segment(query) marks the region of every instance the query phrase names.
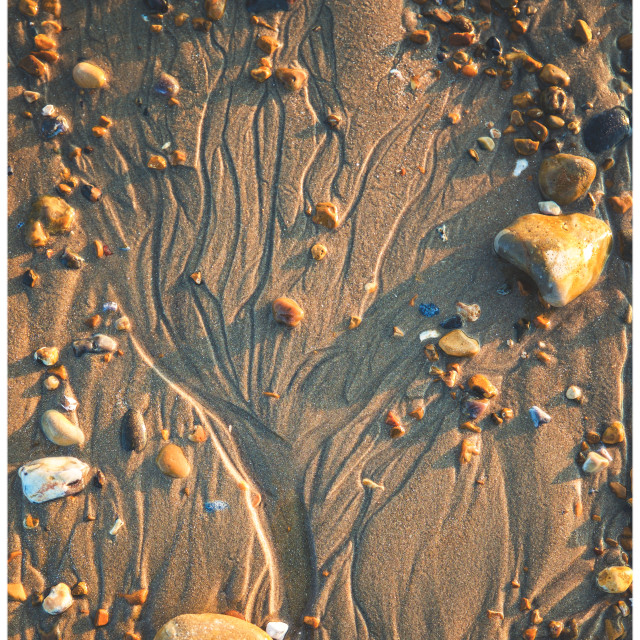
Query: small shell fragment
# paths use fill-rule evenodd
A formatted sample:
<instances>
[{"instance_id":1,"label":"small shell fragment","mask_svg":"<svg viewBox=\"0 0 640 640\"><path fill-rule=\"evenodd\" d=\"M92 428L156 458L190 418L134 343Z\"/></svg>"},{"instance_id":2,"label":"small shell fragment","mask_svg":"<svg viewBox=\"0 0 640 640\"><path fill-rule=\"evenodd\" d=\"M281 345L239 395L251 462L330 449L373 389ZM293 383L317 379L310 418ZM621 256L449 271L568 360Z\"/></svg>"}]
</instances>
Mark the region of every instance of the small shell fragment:
<instances>
[{"instance_id":1,"label":"small shell fragment","mask_svg":"<svg viewBox=\"0 0 640 640\"><path fill-rule=\"evenodd\" d=\"M111 529L110 528L109 534L115 536L118 532L124 525L124 521L120 518L118 516L114 524Z\"/></svg>"},{"instance_id":2,"label":"small shell fragment","mask_svg":"<svg viewBox=\"0 0 640 640\"><path fill-rule=\"evenodd\" d=\"M279 621L269 621L266 626L266 633L274 640L284 640L286 634L290 626L283 622Z\"/></svg>"},{"instance_id":3,"label":"small shell fragment","mask_svg":"<svg viewBox=\"0 0 640 640\"><path fill-rule=\"evenodd\" d=\"M436 339L440 337L440 332L436 330L432 329L433 330L426 330L420 333L419 336L420 341L423 342L430 339Z\"/></svg>"},{"instance_id":4,"label":"small shell fragment","mask_svg":"<svg viewBox=\"0 0 640 640\"><path fill-rule=\"evenodd\" d=\"M362 481L363 486L368 488L375 489L379 489L384 490L385 487L383 485L379 484L368 478L363 478Z\"/></svg>"}]
</instances>

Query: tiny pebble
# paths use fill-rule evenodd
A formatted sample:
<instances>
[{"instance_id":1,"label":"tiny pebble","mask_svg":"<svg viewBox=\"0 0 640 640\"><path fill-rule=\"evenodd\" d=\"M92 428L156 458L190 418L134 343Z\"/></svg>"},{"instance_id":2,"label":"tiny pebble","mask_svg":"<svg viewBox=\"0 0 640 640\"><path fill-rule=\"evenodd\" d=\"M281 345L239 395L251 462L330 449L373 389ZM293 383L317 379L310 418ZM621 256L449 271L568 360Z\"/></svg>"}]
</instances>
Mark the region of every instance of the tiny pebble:
<instances>
[{"instance_id":1,"label":"tiny pebble","mask_svg":"<svg viewBox=\"0 0 640 640\"><path fill-rule=\"evenodd\" d=\"M529 163L526 159L520 159L518 160L517 160L515 168L513 174L514 177L517 177L528 167Z\"/></svg>"},{"instance_id":2,"label":"tiny pebble","mask_svg":"<svg viewBox=\"0 0 640 640\"><path fill-rule=\"evenodd\" d=\"M219 500L215 500L204 504L205 510L209 512L217 512L226 510L230 507L225 501Z\"/></svg>"},{"instance_id":3,"label":"tiny pebble","mask_svg":"<svg viewBox=\"0 0 640 640\"><path fill-rule=\"evenodd\" d=\"M440 310L435 304L431 303L423 303L419 305L419 309L420 313L426 317L432 317L439 314Z\"/></svg>"},{"instance_id":4,"label":"tiny pebble","mask_svg":"<svg viewBox=\"0 0 640 640\"><path fill-rule=\"evenodd\" d=\"M436 339L440 337L440 332L436 330L425 330L419 334L419 338L421 342L423 342L430 339Z\"/></svg>"},{"instance_id":5,"label":"tiny pebble","mask_svg":"<svg viewBox=\"0 0 640 640\"><path fill-rule=\"evenodd\" d=\"M538 202L538 206L540 213L544 214L553 215L561 215L562 211L560 207L556 202L552 201L542 201Z\"/></svg>"},{"instance_id":6,"label":"tiny pebble","mask_svg":"<svg viewBox=\"0 0 640 640\"><path fill-rule=\"evenodd\" d=\"M566 397L571 400L579 400L582 396L582 392L580 388L574 385L572 385L567 389L566 393Z\"/></svg>"}]
</instances>

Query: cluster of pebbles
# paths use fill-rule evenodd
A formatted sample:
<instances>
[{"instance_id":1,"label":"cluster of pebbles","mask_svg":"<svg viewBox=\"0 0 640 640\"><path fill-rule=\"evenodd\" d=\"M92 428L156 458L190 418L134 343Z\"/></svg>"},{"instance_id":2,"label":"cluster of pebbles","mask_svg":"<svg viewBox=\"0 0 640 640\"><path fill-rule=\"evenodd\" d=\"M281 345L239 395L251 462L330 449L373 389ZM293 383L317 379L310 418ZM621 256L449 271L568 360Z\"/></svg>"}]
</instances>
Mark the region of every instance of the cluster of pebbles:
<instances>
[{"instance_id":1,"label":"cluster of pebbles","mask_svg":"<svg viewBox=\"0 0 640 640\"><path fill-rule=\"evenodd\" d=\"M435 58L451 72L471 79L481 73L498 79L503 90L511 89L515 64L537 77L540 89L514 94L509 123L502 132L492 126L489 135L476 139L481 150L493 152L500 137L526 129L527 133L513 138L515 154L530 157L542 149L551 153L539 166L540 212L521 216L495 236L494 252L528 275L538 287L541 312L533 322L541 332L552 329L552 308L565 306L597 284L612 250L613 236L608 223L583 213L563 213L562 209L586 195L595 203L589 191L599 168L591 158L562 152L564 136L554 136L565 128L576 137L582 132L585 148L593 155L606 153L631 135L629 113L622 105L594 115L583 125L573 110L569 75L556 64L540 61L514 46L507 52L494 34L480 44L480 35L492 27L489 19L463 15L464 1L449 3L451 12L422 0L415 0L422 10L407 35L408 46L429 47L438 36L441 42ZM456 315L439 324L448 332L427 331L423 341L439 337L438 343L428 341L424 348L430 375L444 384L461 403L461 429L470 434L461 440L459 465L471 465L482 450L480 422L488 415L497 426L515 417L510 407L490 407L500 395L499 388L484 375L475 374L462 383L464 362L482 350L479 341L467 333L467 324L479 319L480 306L459 302ZM31 503L41 503L82 492L93 474L102 483L105 475L73 456L55 456L29 461L18 469L24 495ZM189 637L284 639L289 625L271 620L264 631L238 615L188 614L171 619L158 632L155 640L178 640ZM77 220L76 210L64 200L79 184L67 169L57 187L58 195L37 198L24 225L25 244L52 257L51 236L68 236ZM48 66L60 60L55 36L62 31L59 0L20 0L19 9L34 32L33 49L17 65L31 77L46 82ZM294 66L274 66L274 57L282 46L269 22L254 14L250 22L257 27L255 45L261 53L249 75L260 84L273 76L290 92L304 89L309 73ZM633 580L628 555L622 552L620 564L600 569L595 582L606 594L624 594L614 606L614 614L604 622L608 640L624 637L622 619L630 613L626 599ZM75 417L76 399L65 393L55 409L47 409L39 419L44 435L57 446L84 446L85 436ZM607 449L625 442L625 427L616 421L599 433L587 433L578 461L584 473L597 474L606 469L613 458ZM124 450L144 455L149 436L141 412L131 408L123 418L120 441ZM72 588L63 583L52 586L46 597L40 594L42 610L54 617L70 608L74 597L87 595L87 584L81 581ZM33 357L47 369L44 387L49 392L67 388L68 375L56 347L42 347ZM157 468L169 478L186 478L192 470L180 446L167 442L156 455ZM71 344L76 357L99 353L106 361L121 352L115 337L96 332ZM108 85L107 73L92 61L81 61L72 70L73 81L82 91L99 91ZM509 39L515 41L529 29L533 6L522 12L515 0L496 0L509 21ZM295 300L283 295L272 302L274 321L292 329L304 322L305 312ZM46 141L71 132L70 122L51 104L41 110L40 134ZM225 15L226 0L204 0L204 15L190 19L194 30L206 32ZM307 211L313 222L330 230L337 230L341 222L336 204L322 201ZM154 90L172 106L179 106L179 81L164 71L156 79ZM172 9L166 0L146 0L151 32L161 33L163 16ZM252 12L292 9L293 0L249 0L247 7ZM548 621L549 637L578 638L577 622ZM392 409L385 416L390 438L401 438L407 433L407 423ZM592 40L591 28L585 20L575 20L571 35L584 45ZM631 192L609 198L612 211L622 215L632 208ZM68 269L80 269L86 260L66 246L59 258ZM553 418L543 409L534 405L528 412L535 428L544 428ZM532 640L544 618L534 609L523 638ZM149 591L144 588L129 594L117 594L133 605L144 605ZM96 139L105 136L113 122L103 114L92 131ZM21 583L9 583L9 598L23 603L28 597ZM90 202L98 202L102 191L92 184L83 184L80 192ZM160 154L149 156L148 169L166 170L168 160ZM309 250L314 261L327 257L328 247L317 242ZM610 491L630 505L625 485L611 481ZM93 620L96 628L109 624L109 611L98 609ZM38 286L41 277L31 268L23 274L26 286ZM573 384L565 394L569 401L582 402L583 391ZM97 259L112 254L107 245L95 239L94 246ZM129 332L132 323L122 314L114 322L115 329ZM622 34L616 43L623 52L631 49L631 34ZM175 149L168 161L173 166L185 163L185 153ZM626 526L620 546L631 551L631 528ZM424 407L417 405L407 416L416 421L424 419ZM440 312L431 302L419 308L427 318ZM174 24L180 28L191 17L185 13L174 13ZM384 486L366 477L361 484L371 490L384 490ZM41 99L40 93L25 90L24 98L30 105ZM331 129L340 126L342 117L330 113L326 123ZM200 443L207 437L200 425L189 438ZM102 319L98 313L87 320L87 326L96 329ZM531 326L525 318L516 328L517 338ZM305 625L317 629L320 619L305 616ZM352 315L348 328L357 329L363 319ZM41 22L38 34L34 20L43 12L51 17ZM411 90L420 89L423 78L411 77ZM492 9L490 0L480 0L480 8L489 13ZM520 610L531 611L530 601L523 596ZM599 166L605 172L614 162L606 157ZM461 122L458 112L449 114L450 125ZM106 303L103 313L117 311L116 303ZM488 617L505 618L501 611L488 610ZM551 358L541 350L536 357L547 364ZM75 159L84 151L76 146L68 156ZM114 535L124 524L119 518L110 532ZM197 285L203 281L200 271L190 276ZM29 515L24 526L37 526L37 521ZM469 148L469 155L479 162L478 151ZM394 326L394 336L404 337L403 330ZM595 555L603 555L603 546L594 548ZM140 640L131 631L129 640ZM620 80L622 93L628 85ZM212 504L211 510L225 507Z\"/></svg>"}]
</instances>

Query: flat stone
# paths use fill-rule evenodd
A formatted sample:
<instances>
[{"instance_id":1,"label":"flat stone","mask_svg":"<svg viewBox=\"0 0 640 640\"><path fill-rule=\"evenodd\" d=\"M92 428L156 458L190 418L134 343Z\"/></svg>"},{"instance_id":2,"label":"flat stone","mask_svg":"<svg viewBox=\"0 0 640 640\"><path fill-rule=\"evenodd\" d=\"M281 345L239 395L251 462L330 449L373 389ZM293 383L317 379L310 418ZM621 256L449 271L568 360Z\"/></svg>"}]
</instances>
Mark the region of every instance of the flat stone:
<instances>
[{"instance_id":1,"label":"flat stone","mask_svg":"<svg viewBox=\"0 0 640 640\"><path fill-rule=\"evenodd\" d=\"M483 374L475 374L467 382L469 388L475 393L485 398L491 398L499 394L497 389Z\"/></svg>"},{"instance_id":2,"label":"flat stone","mask_svg":"<svg viewBox=\"0 0 640 640\"><path fill-rule=\"evenodd\" d=\"M18 473L21 480L24 495L31 503L40 503L78 493L84 489L90 470L90 466L74 457L48 457L35 460L26 464L19 468Z\"/></svg>"},{"instance_id":3,"label":"flat stone","mask_svg":"<svg viewBox=\"0 0 640 640\"><path fill-rule=\"evenodd\" d=\"M42 415L41 422L42 429L46 437L52 442L61 446L83 445L85 441L85 436L81 429L74 424L63 414L55 410L48 410Z\"/></svg>"},{"instance_id":4,"label":"flat stone","mask_svg":"<svg viewBox=\"0 0 640 640\"><path fill-rule=\"evenodd\" d=\"M457 357L469 357L474 355L479 352L480 348L478 341L468 336L460 329L456 329L444 335L439 341L438 345L443 351L449 355Z\"/></svg>"},{"instance_id":5,"label":"flat stone","mask_svg":"<svg viewBox=\"0 0 640 640\"><path fill-rule=\"evenodd\" d=\"M25 602L27 600L27 596L24 587L22 583L8 583L8 597L12 600L21 602Z\"/></svg>"},{"instance_id":6,"label":"flat stone","mask_svg":"<svg viewBox=\"0 0 640 640\"><path fill-rule=\"evenodd\" d=\"M568 87L570 83L570 78L567 73L555 65L551 64L546 64L541 70L539 75L540 79L549 84L562 87Z\"/></svg>"},{"instance_id":7,"label":"flat stone","mask_svg":"<svg viewBox=\"0 0 640 640\"><path fill-rule=\"evenodd\" d=\"M64 583L59 583L51 589L50 593L44 600L42 604L44 611L51 615L55 615L65 612L73 603L73 598L69 586Z\"/></svg>"},{"instance_id":8,"label":"flat stone","mask_svg":"<svg viewBox=\"0 0 640 640\"><path fill-rule=\"evenodd\" d=\"M608 593L621 593L625 591L632 585L633 573L631 568L626 566L612 566L604 569L597 575L597 585L603 590Z\"/></svg>"},{"instance_id":9,"label":"flat stone","mask_svg":"<svg viewBox=\"0 0 640 640\"><path fill-rule=\"evenodd\" d=\"M188 461L187 461L181 448L175 444L169 443L163 447L156 459L156 463L160 470L166 475L173 478L184 478L188 476L191 469Z\"/></svg>"},{"instance_id":10,"label":"flat stone","mask_svg":"<svg viewBox=\"0 0 640 640\"><path fill-rule=\"evenodd\" d=\"M582 214L573 214L557 216L549 216L538 214L529 214L519 218L512 224L498 233L494 241L495 252L530 275L536 283L545 302L556 307L564 306L597 283L612 247L612 234L608 225L599 219Z\"/></svg>"},{"instance_id":11,"label":"flat stone","mask_svg":"<svg viewBox=\"0 0 640 640\"><path fill-rule=\"evenodd\" d=\"M595 163L588 158L561 153L546 158L541 164L538 177L540 189L545 197L561 205L566 205L576 200L584 195L591 185L596 175L597 169Z\"/></svg>"},{"instance_id":12,"label":"flat stone","mask_svg":"<svg viewBox=\"0 0 640 640\"><path fill-rule=\"evenodd\" d=\"M172 619L160 628L153 640L271 640L270 636L260 628L250 623L235 617L221 614L202 613L204 614L183 614Z\"/></svg>"}]
</instances>

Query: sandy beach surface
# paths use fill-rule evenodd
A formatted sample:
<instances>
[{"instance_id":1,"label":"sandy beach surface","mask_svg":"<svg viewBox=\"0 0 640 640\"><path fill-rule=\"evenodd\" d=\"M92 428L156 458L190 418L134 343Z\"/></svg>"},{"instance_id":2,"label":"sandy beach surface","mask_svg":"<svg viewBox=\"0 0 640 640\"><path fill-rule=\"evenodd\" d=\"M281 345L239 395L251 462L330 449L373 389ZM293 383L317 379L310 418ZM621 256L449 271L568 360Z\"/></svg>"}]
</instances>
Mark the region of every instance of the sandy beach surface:
<instances>
[{"instance_id":1,"label":"sandy beach surface","mask_svg":"<svg viewBox=\"0 0 640 640\"><path fill-rule=\"evenodd\" d=\"M34 29L55 39L60 57L39 80L17 66L34 48L34 31L14 0L8 8L9 261L8 527L9 583L24 585L27 601L9 601L9 638L45 638L56 622L62 637L152 639L162 625L179 614L235 611L262 628L272 619L289 624L288 638L347 640L508 640L536 627L538 639L550 637L549 621L563 621L565 638L599 640L621 625L631 637L631 617L612 607L631 593L606 594L594 578L606 566L630 564L631 488L631 210L617 214L609 199L631 190L631 141L591 154L580 131L593 115L619 105L631 109L631 50L621 50L617 39L631 30L630 1L520 1L518 15L496 3L462 0L457 4L297 0L291 10L257 14L275 30L253 23L244 2L228 0L224 16L202 32L191 21L205 16L202 2L175 0L161 21L142 0L61 0L60 34L41 7ZM610 225L614 247L598 283L564 307L546 309L531 278L493 252L494 236L522 215L538 212L540 163L556 151L591 158L598 168L588 193L561 210L592 215ZM436 8L471 20L480 45L497 35L506 55L513 46L543 64L554 63L570 76L565 126L548 134L559 142L525 157L515 152L513 138L534 138L526 125L508 133L515 95L547 86L514 57L510 77L492 55L448 43L455 28L428 14ZM50 456L75 456L92 468L86 488L75 495L36 505L24 498L17 470L29 461ZM35 250L24 242L31 205L66 180L72 188L64 198L77 212L72 231ZM481 306L477 322L464 321L463 331L481 344L474 357L428 359L419 335L455 314L457 301ZM484 374L498 390L475 433L461 429L468 377ZM617 421L625 425L626 440L606 447L612 462L600 473L585 474L577 457L601 446L585 439ZM42 434L41 414L56 407L84 432L84 445L57 446ZM60 583L86 582L88 592L58 617L46 614L36 597ZM274 74L263 83L251 77L261 58L308 73L302 89L289 92ZM122 419L130 408L142 413L149 441L140 453L122 448ZM186 478L167 478L155 461L167 442L180 446L191 468ZM46 390L47 367L33 360L36 349L56 346L69 378ZM99 332L117 339L119 353L74 355L73 342ZM101 89L80 89L71 72L82 59L102 68L108 81ZM271 304L284 295L304 309L304 319L294 329L275 322ZM67 119L71 131L46 141L41 133L43 106L51 104ZM178 104L172 106L153 88L163 71L178 79ZM334 230L312 221L318 203L334 203L340 222ZM432 370L460 363L457 385L449 388ZM477 75L452 69L457 50L475 59ZM81 269L69 269L59 260L65 247L85 259ZM584 44L571 33L577 18L588 22L593 38ZM270 57L255 45L257 36L273 36L281 45ZM552 420L536 429L528 413L535 404ZM406 435L391 439L388 411L398 416ZM121 595L148 588L146 603L132 606ZM460 463L462 440L474 442L480 453ZM98 186L103 195L93 203L80 192L83 184ZM102 115L113 121L102 138L93 135ZM532 322L518 342L514 326L522 317ZM58 406L66 394L80 403L71 413ZM510 17L526 25L526 33L511 37ZM164 171L147 167L154 154L168 160ZM582 389L581 403L564 396L571 384ZM407 36L427 29L430 42L420 45ZM499 424L489 416L506 408L515 415ZM41 276L34 288L22 280L27 268ZM421 303L440 308L433 318L420 313ZM324 244L327 256L316 261L309 250ZM551 321L546 331L532 321L543 313ZM626 499L616 496L609 482L626 486ZM119 317L129 317L131 331L116 330ZM106 626L95 625L99 609L109 611ZM492 138L493 152L478 146L478 137ZM34 104L24 100L25 89L42 94ZM102 323L92 330L84 321L97 313ZM96 257L95 239L113 254ZM185 153L184 164L170 163L175 150ZM521 158L529 164L517 177L513 170ZM109 534L118 517L125 523L116 534ZM423 419L408 415L422 406Z\"/></svg>"}]
</instances>

